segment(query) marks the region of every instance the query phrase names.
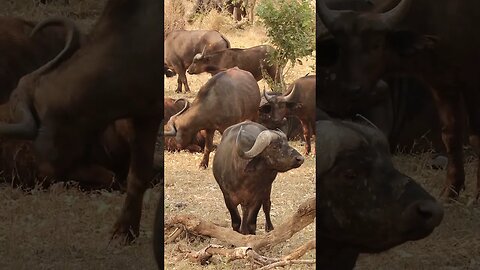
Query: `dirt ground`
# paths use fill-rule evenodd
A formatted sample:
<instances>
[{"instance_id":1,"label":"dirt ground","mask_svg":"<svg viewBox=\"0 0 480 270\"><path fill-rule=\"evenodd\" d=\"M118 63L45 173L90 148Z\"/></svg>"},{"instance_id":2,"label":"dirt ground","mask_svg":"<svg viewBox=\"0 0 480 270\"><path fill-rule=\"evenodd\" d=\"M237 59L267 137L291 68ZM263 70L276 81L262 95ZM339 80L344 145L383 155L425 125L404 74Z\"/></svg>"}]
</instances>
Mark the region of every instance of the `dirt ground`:
<instances>
[{"instance_id":1,"label":"dirt ground","mask_svg":"<svg viewBox=\"0 0 480 270\"><path fill-rule=\"evenodd\" d=\"M47 190L34 190L28 194L7 186L0 186L0 269L156 269L151 242L153 219L160 190L158 186L147 191L144 202L140 236L131 246L117 246L109 243L110 231L123 204L124 194L99 191L86 193L56 185ZM466 167L467 177L467 188L462 194L458 203L445 205L445 216L441 225L427 238L419 241L407 243L379 255L361 255L356 268L360 270L389 269L439 269L445 270L470 269L480 269L480 207L473 202L475 163L469 161ZM226 227L230 226L230 218L219 189L212 175L211 167L206 170L198 170L201 154L177 153L165 153L165 217L181 213L193 214ZM300 168L278 175L272 189L272 222L276 226L293 213L299 204L315 194L314 157L310 155ZM83 29L88 29L101 10L105 1L83 0L70 0L71 6L64 6L60 0L46 6L31 6L36 1L18 0L14 1L0 1L0 15L14 15L32 19L40 19L54 15L64 15L75 19ZM243 260L228 264L224 259L215 256L210 266L193 265L182 258L181 250L198 250L212 243L220 243L214 239L190 242L184 240L165 246L165 269L249 269ZM403 172L420 182L426 189L437 197L445 179L445 171L427 169L428 154L413 156L404 154L395 157L395 165ZM257 24L244 30L227 30L225 34L234 47L246 47L266 43L264 29ZM273 257L286 253L315 236L315 228L313 223L288 241L264 253ZM165 96L174 98L185 97L192 100L201 85L209 79L209 75L188 76L192 92L188 94L175 94L176 78L166 79ZM297 65L285 79L287 83L312 71L313 59L304 59L304 65ZM257 234L263 234L264 222L263 211L259 212ZM207 18L203 24L197 23L190 27L206 27L214 22ZM293 266L285 269L314 269L314 266ZM293 141L292 146L303 152L303 144ZM311 250L304 258L309 259L316 258ZM265 83L259 82L262 90Z\"/></svg>"}]
</instances>

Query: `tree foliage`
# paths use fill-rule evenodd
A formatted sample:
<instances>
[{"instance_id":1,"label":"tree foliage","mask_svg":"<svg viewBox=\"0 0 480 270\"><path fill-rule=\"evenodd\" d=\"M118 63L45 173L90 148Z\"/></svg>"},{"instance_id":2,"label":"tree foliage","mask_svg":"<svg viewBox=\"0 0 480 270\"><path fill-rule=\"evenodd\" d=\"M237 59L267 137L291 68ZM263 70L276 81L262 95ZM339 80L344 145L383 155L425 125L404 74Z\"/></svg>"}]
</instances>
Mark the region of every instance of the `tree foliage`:
<instances>
[{"instance_id":1,"label":"tree foliage","mask_svg":"<svg viewBox=\"0 0 480 270\"><path fill-rule=\"evenodd\" d=\"M289 61L293 66L298 58L311 55L315 48L315 15L314 6L312 6L311 0L262 0L257 7L257 14L265 26L271 43L276 47L276 52L272 56L274 61L283 66Z\"/></svg>"}]
</instances>

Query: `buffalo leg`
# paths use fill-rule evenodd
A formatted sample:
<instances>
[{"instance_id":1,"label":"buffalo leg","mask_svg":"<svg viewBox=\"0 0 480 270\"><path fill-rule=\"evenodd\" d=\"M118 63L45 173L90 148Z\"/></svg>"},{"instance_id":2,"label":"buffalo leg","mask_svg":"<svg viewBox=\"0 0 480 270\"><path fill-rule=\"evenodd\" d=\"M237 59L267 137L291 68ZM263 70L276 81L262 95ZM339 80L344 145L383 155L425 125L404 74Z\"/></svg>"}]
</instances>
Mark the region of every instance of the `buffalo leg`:
<instances>
[{"instance_id":1,"label":"buffalo leg","mask_svg":"<svg viewBox=\"0 0 480 270\"><path fill-rule=\"evenodd\" d=\"M305 141L305 153L306 155L310 154L311 150L311 130L309 124L309 123L304 120L301 120L302 127L303 129L303 133Z\"/></svg>"},{"instance_id":2,"label":"buffalo leg","mask_svg":"<svg viewBox=\"0 0 480 270\"><path fill-rule=\"evenodd\" d=\"M239 232L241 223L241 219L240 215L238 211L237 205L228 197L224 195L224 199L228 210L231 216L231 222L233 230Z\"/></svg>"},{"instance_id":3,"label":"buffalo leg","mask_svg":"<svg viewBox=\"0 0 480 270\"><path fill-rule=\"evenodd\" d=\"M252 206L248 205L241 204L242 212L242 216L240 229L240 233L245 235L249 234L249 226L248 219L250 208Z\"/></svg>"},{"instance_id":4,"label":"buffalo leg","mask_svg":"<svg viewBox=\"0 0 480 270\"><path fill-rule=\"evenodd\" d=\"M174 65L173 68L175 72L177 72L178 77L177 80L177 90L174 92L179 93L183 92L182 91L182 85L186 86L185 87L185 92L190 92L186 75L186 69L182 66Z\"/></svg>"},{"instance_id":5,"label":"buffalo leg","mask_svg":"<svg viewBox=\"0 0 480 270\"><path fill-rule=\"evenodd\" d=\"M246 222L245 222L248 228L248 233L251 234L255 235L256 233L256 226L258 214L263 203L263 201L259 201L255 203L257 204L251 206L247 212L247 217Z\"/></svg>"},{"instance_id":6,"label":"buffalo leg","mask_svg":"<svg viewBox=\"0 0 480 270\"><path fill-rule=\"evenodd\" d=\"M464 176L462 139L463 141L461 119L460 97L458 91L451 91L447 94L436 91L432 91L433 96L438 109L440 119L442 123L442 139L445 145L448 159L447 176L446 184L444 189L442 192L442 196L446 196L449 198L456 198L464 187L465 175Z\"/></svg>"},{"instance_id":7,"label":"buffalo leg","mask_svg":"<svg viewBox=\"0 0 480 270\"><path fill-rule=\"evenodd\" d=\"M265 231L268 232L273 230L274 228L273 224L272 224L270 216L271 204L270 196L271 192L271 186L270 186L267 191L266 197L265 198L263 202L263 209L265 216L265 221L266 219L265 226Z\"/></svg>"},{"instance_id":8,"label":"buffalo leg","mask_svg":"<svg viewBox=\"0 0 480 270\"><path fill-rule=\"evenodd\" d=\"M201 168L205 169L208 167L209 159L210 152L213 150L213 139L215 130L206 130L205 146L203 158L199 166L199 168Z\"/></svg>"},{"instance_id":9,"label":"buffalo leg","mask_svg":"<svg viewBox=\"0 0 480 270\"><path fill-rule=\"evenodd\" d=\"M127 243L132 241L139 233L139 226L141 217L143 196L149 182L153 176L153 159L157 132L160 122L160 118L156 117L151 117L147 118L136 118L132 120L135 133L130 142L130 148L131 156L127 181L127 193L123 208L119 217L114 227L113 237L119 236L124 238Z\"/></svg>"}]
</instances>

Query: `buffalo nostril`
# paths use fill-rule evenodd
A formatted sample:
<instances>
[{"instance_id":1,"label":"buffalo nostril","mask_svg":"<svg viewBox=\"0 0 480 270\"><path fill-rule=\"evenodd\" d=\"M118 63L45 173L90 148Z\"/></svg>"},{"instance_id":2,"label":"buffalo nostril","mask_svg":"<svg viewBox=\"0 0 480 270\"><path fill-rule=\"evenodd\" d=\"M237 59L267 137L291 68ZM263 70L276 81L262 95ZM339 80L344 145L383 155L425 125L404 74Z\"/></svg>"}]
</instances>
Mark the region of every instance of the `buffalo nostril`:
<instances>
[{"instance_id":1,"label":"buffalo nostril","mask_svg":"<svg viewBox=\"0 0 480 270\"><path fill-rule=\"evenodd\" d=\"M304 161L304 157L302 156L298 156L294 159L296 159L297 163L302 164Z\"/></svg>"},{"instance_id":2,"label":"buffalo nostril","mask_svg":"<svg viewBox=\"0 0 480 270\"><path fill-rule=\"evenodd\" d=\"M438 226L443 218L444 212L443 213L443 208L441 205L434 201L423 201L425 202L418 203L416 208L417 214L423 221L427 224L432 227L434 227Z\"/></svg>"}]
</instances>

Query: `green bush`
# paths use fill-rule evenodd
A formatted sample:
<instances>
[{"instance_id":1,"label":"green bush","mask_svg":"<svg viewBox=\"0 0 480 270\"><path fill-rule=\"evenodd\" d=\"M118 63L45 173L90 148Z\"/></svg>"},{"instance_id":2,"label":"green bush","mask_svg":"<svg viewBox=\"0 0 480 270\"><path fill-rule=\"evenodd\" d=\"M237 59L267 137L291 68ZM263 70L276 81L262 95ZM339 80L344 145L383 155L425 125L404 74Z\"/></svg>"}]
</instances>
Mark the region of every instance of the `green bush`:
<instances>
[{"instance_id":1,"label":"green bush","mask_svg":"<svg viewBox=\"0 0 480 270\"><path fill-rule=\"evenodd\" d=\"M315 11L310 0L261 0L257 8L257 14L267 30L267 35L275 48L276 46L276 52L271 56L271 60L284 67L289 62L294 66L297 59L311 55L315 48Z\"/></svg>"}]
</instances>

